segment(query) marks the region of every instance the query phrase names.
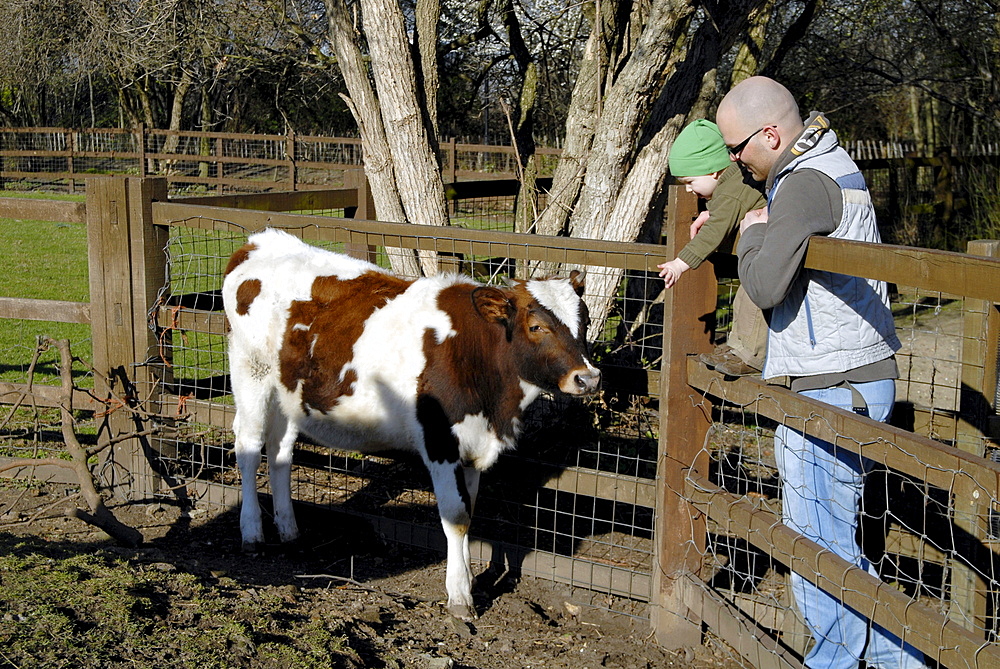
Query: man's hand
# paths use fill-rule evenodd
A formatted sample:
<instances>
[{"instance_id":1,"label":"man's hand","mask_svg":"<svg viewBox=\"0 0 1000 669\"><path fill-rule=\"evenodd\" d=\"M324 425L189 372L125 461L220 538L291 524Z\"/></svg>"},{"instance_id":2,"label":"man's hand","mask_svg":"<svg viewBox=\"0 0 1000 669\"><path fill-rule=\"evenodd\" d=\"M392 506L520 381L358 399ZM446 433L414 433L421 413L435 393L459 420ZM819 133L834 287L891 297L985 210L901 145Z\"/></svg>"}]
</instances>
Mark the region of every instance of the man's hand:
<instances>
[{"instance_id":1,"label":"man's hand","mask_svg":"<svg viewBox=\"0 0 1000 669\"><path fill-rule=\"evenodd\" d=\"M708 220L710 212L706 209L697 216L690 226L690 238L693 239L704 224Z\"/></svg>"},{"instance_id":2,"label":"man's hand","mask_svg":"<svg viewBox=\"0 0 1000 669\"><path fill-rule=\"evenodd\" d=\"M664 277L665 288L672 288L684 271L690 269L690 266L684 261L679 258L675 258L674 260L658 265L660 271L659 276Z\"/></svg>"},{"instance_id":3,"label":"man's hand","mask_svg":"<svg viewBox=\"0 0 1000 669\"><path fill-rule=\"evenodd\" d=\"M759 208L761 209L752 210L747 213L740 224L740 232L743 233L749 226L761 223L766 223L768 219L767 208Z\"/></svg>"}]
</instances>

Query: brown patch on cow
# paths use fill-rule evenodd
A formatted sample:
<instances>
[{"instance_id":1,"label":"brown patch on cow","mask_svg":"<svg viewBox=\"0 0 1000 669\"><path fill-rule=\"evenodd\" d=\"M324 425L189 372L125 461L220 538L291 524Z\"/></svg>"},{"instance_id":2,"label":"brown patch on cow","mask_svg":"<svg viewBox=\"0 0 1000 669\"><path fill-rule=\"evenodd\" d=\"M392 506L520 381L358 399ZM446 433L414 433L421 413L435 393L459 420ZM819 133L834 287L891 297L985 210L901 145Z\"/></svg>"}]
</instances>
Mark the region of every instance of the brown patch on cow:
<instances>
[{"instance_id":1,"label":"brown patch on cow","mask_svg":"<svg viewBox=\"0 0 1000 669\"><path fill-rule=\"evenodd\" d=\"M234 269L247 260L251 252L257 249L256 243L247 243L235 251L230 258L224 272L224 276L228 276Z\"/></svg>"},{"instance_id":2,"label":"brown patch on cow","mask_svg":"<svg viewBox=\"0 0 1000 669\"><path fill-rule=\"evenodd\" d=\"M252 279L242 282L238 287L236 293L236 313L240 315L246 315L252 303L261 292L261 281L258 279Z\"/></svg>"},{"instance_id":3,"label":"brown patch on cow","mask_svg":"<svg viewBox=\"0 0 1000 669\"><path fill-rule=\"evenodd\" d=\"M442 290L438 297L438 307L449 315L456 335L438 343L433 332L425 331L423 347L427 363L418 383L418 393L430 395L438 399L449 422L453 425L469 415L483 414L499 438L514 437L513 419L521 414L519 405L523 396L518 380L518 372L508 339L506 323L501 319L484 316L476 301L478 285L458 284ZM448 445L427 442L426 446L430 460L449 461L453 458ZM511 297L511 290L490 289ZM516 314L505 307L504 313L516 318Z\"/></svg>"},{"instance_id":4,"label":"brown patch on cow","mask_svg":"<svg viewBox=\"0 0 1000 669\"><path fill-rule=\"evenodd\" d=\"M327 412L335 405L339 397L352 394L357 375L350 369L341 379L343 367L352 360L354 344L363 332L365 323L372 313L406 290L412 282L379 272L367 272L354 279L344 280L331 276L318 277L313 282L310 301L294 301L291 305L279 361L281 382L290 392L303 383L302 406Z\"/></svg>"}]
</instances>

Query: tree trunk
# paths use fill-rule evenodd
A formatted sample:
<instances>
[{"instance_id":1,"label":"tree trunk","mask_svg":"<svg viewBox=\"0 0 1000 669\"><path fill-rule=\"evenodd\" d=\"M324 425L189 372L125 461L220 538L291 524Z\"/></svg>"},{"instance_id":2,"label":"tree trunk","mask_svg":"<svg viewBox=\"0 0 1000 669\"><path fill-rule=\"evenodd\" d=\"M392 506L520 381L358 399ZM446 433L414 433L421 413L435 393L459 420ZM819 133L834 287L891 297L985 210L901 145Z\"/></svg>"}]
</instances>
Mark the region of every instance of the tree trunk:
<instances>
[{"instance_id":1,"label":"tree trunk","mask_svg":"<svg viewBox=\"0 0 1000 669\"><path fill-rule=\"evenodd\" d=\"M444 188L440 168L429 137L416 86L416 75L406 35L404 18L398 4L392 0L361 0L365 30L373 65L372 70L381 111L381 116L392 157L399 194L408 221L427 225L446 226L449 222ZM436 254L423 251L419 253L423 274L430 275L437 273Z\"/></svg>"},{"instance_id":2,"label":"tree trunk","mask_svg":"<svg viewBox=\"0 0 1000 669\"><path fill-rule=\"evenodd\" d=\"M765 60L763 52L763 47L767 25L773 10L774 0L767 0L764 5L752 12L750 16L750 26L742 42L734 63L730 85L734 85L749 77L757 75L762 71Z\"/></svg>"},{"instance_id":3,"label":"tree trunk","mask_svg":"<svg viewBox=\"0 0 1000 669\"><path fill-rule=\"evenodd\" d=\"M416 29L415 45L418 56L420 90L428 121L428 131L433 152L438 153L438 140L437 93L439 86L437 55L437 28L441 13L440 0L417 0L415 9Z\"/></svg>"},{"instance_id":4,"label":"tree trunk","mask_svg":"<svg viewBox=\"0 0 1000 669\"><path fill-rule=\"evenodd\" d=\"M602 17L596 16L594 27L586 44L567 114L565 144L555 171L547 205L537 221L536 230L537 234L554 235L564 234L568 228L568 222L585 176L598 117L601 71L601 63L607 60L599 26Z\"/></svg>"},{"instance_id":5,"label":"tree trunk","mask_svg":"<svg viewBox=\"0 0 1000 669\"><path fill-rule=\"evenodd\" d=\"M354 39L355 31L343 0L326 0L329 25L329 36L350 96L345 99L359 127L365 172L369 182L378 219L391 222L403 222L407 220L396 184L392 155L384 128L378 99L370 85L364 59ZM400 249L387 250L390 263L394 271L404 276L417 277L422 273L416 256L412 251Z\"/></svg>"}]
</instances>

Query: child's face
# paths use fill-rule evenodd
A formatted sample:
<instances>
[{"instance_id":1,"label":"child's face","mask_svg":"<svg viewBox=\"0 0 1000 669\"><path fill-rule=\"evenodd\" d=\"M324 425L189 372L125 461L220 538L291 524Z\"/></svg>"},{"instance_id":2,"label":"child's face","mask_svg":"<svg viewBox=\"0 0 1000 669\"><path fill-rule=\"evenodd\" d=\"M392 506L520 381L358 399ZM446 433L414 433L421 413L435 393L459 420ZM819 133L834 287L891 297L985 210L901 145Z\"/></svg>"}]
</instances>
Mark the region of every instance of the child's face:
<instances>
[{"instance_id":1,"label":"child's face","mask_svg":"<svg viewBox=\"0 0 1000 669\"><path fill-rule=\"evenodd\" d=\"M721 172L717 172L712 174L695 176L678 177L676 181L685 186L685 191L693 193L702 198L709 199L711 198L718 183L718 178Z\"/></svg>"}]
</instances>

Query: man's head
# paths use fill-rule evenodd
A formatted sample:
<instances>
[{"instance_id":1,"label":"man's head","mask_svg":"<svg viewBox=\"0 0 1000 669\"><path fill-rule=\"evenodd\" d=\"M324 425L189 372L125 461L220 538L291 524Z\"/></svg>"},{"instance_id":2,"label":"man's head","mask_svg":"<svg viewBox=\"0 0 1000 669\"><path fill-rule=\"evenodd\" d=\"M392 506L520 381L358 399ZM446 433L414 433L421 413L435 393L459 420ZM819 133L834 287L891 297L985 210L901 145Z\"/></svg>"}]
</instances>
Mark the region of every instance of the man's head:
<instances>
[{"instance_id":1,"label":"man's head","mask_svg":"<svg viewBox=\"0 0 1000 669\"><path fill-rule=\"evenodd\" d=\"M769 78L757 76L746 79L732 88L719 105L716 120L732 159L745 165L755 179L761 181L765 180L776 160L789 144L796 140L804 128L797 104L791 94L783 85Z\"/></svg>"}]
</instances>

